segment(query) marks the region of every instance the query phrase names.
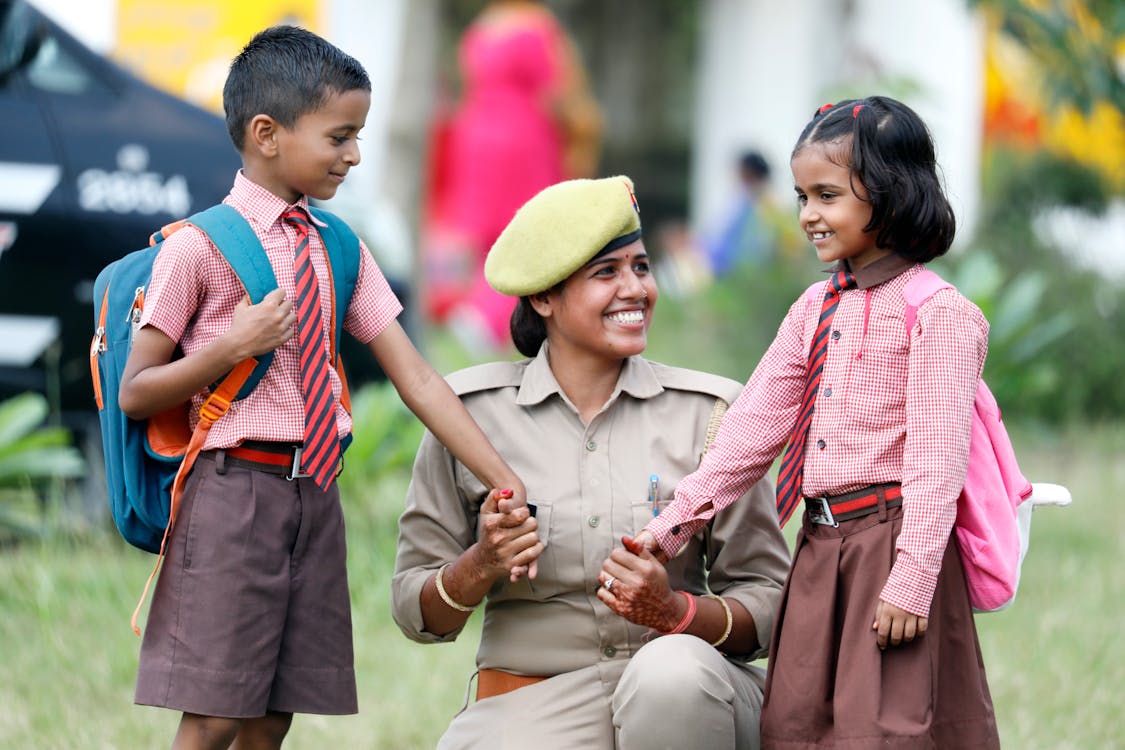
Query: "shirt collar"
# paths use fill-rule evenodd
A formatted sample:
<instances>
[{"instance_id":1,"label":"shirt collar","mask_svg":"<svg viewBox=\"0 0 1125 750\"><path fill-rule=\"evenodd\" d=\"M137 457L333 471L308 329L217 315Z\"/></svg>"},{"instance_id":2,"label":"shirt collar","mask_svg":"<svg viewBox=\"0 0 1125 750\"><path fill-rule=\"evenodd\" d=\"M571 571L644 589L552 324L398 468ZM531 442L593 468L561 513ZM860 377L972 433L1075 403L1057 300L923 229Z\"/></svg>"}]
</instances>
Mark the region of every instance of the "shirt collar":
<instances>
[{"instance_id":1,"label":"shirt collar","mask_svg":"<svg viewBox=\"0 0 1125 750\"><path fill-rule=\"evenodd\" d=\"M565 401L569 401L551 370L548 358L548 343L544 341L536 357L531 360L524 373L516 400L517 404L525 406L539 403L556 394ZM613 393L607 403L612 403L622 391L638 399L647 399L664 391L657 378L650 363L639 355L626 358Z\"/></svg>"},{"instance_id":2,"label":"shirt collar","mask_svg":"<svg viewBox=\"0 0 1125 750\"><path fill-rule=\"evenodd\" d=\"M241 169L236 174L235 181L230 193L232 202L246 218L266 229L280 220L282 214L292 206L300 207L310 214L315 225L324 226L323 222L312 216L307 197L303 194L295 204L288 204L272 192L247 177Z\"/></svg>"},{"instance_id":3,"label":"shirt collar","mask_svg":"<svg viewBox=\"0 0 1125 750\"><path fill-rule=\"evenodd\" d=\"M845 258L825 271L829 273L834 273L841 270L852 270L856 279L858 289L865 289L877 286L896 277L913 266L914 262L896 253L891 253L861 268L853 271Z\"/></svg>"}]
</instances>

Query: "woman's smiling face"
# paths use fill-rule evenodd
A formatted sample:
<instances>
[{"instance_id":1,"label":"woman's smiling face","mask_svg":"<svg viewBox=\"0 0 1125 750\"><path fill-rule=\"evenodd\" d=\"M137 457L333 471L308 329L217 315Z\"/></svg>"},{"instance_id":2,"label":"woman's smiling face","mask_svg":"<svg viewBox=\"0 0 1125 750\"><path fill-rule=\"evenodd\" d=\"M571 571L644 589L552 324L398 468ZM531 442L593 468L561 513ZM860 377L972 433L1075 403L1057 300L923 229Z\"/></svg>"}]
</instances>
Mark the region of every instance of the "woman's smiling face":
<instances>
[{"instance_id":1,"label":"woman's smiling face","mask_svg":"<svg viewBox=\"0 0 1125 750\"><path fill-rule=\"evenodd\" d=\"M639 240L593 259L555 288L532 298L532 304L545 320L552 354L561 353L566 350L615 361L643 352L647 344L647 332L659 293L643 242Z\"/></svg>"}]
</instances>

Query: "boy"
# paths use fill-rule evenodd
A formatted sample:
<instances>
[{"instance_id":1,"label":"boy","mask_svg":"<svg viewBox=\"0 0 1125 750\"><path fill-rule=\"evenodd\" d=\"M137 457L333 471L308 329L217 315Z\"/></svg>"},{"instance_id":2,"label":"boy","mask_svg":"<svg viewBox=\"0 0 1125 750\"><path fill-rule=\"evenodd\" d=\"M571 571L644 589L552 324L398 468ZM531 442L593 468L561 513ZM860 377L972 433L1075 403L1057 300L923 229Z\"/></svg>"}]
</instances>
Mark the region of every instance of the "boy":
<instances>
[{"instance_id":1,"label":"boy","mask_svg":"<svg viewBox=\"0 0 1125 750\"><path fill-rule=\"evenodd\" d=\"M225 202L240 211L260 238L280 285L259 304L250 305L232 271L202 233L188 226L167 239L155 263L141 326L136 335L119 394L122 410L140 419L191 397L197 414L207 388L242 359L274 350L274 362L255 389L213 425L185 489L178 521L154 595L140 656L135 702L183 710L173 748L280 747L295 712L338 714L357 712L343 519L334 477L339 467L338 437L351 431L351 418L341 406L339 376L324 363L332 305L330 276L316 222L307 215L307 198L329 199L360 157L357 142L370 105L370 79L357 61L316 35L296 27L278 26L257 34L233 62L223 92L228 129L244 164ZM368 345L407 405L487 487L513 488L516 502L525 501L523 485L493 448L446 383L422 358L395 319L402 307L364 247L355 292L345 314L344 328ZM321 419L306 414L306 404L321 404ZM294 458L301 472L290 481ZM178 345L185 356L172 359Z\"/></svg>"}]
</instances>

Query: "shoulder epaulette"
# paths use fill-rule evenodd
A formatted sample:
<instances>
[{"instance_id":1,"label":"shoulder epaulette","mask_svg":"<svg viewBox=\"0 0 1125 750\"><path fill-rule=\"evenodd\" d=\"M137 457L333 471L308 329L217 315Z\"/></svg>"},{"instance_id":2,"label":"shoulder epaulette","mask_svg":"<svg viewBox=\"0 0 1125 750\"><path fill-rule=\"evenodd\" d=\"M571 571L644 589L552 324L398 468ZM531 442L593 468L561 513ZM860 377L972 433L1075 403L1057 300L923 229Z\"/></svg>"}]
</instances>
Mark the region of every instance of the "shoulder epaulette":
<instances>
[{"instance_id":1,"label":"shoulder epaulette","mask_svg":"<svg viewBox=\"0 0 1125 750\"><path fill-rule=\"evenodd\" d=\"M659 383L667 389L694 391L723 399L729 404L733 402L741 392L743 385L729 378L710 373L651 362L653 371Z\"/></svg>"},{"instance_id":2,"label":"shoulder epaulette","mask_svg":"<svg viewBox=\"0 0 1125 750\"><path fill-rule=\"evenodd\" d=\"M529 360L514 362L491 362L463 369L450 374L445 378L451 387L459 396L475 392L497 388L520 385Z\"/></svg>"}]
</instances>

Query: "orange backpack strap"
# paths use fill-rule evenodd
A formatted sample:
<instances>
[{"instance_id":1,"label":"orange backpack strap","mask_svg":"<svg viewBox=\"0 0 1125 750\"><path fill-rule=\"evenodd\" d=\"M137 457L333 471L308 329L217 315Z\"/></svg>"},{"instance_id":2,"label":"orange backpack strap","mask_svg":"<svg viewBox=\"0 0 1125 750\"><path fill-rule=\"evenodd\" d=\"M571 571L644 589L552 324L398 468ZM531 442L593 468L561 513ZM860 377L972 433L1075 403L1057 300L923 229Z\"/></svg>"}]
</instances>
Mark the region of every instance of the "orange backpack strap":
<instances>
[{"instance_id":1,"label":"orange backpack strap","mask_svg":"<svg viewBox=\"0 0 1125 750\"><path fill-rule=\"evenodd\" d=\"M104 404L99 367L100 354L105 350L106 327L109 287L107 283L99 309L98 321L90 350L90 364L93 387L96 405L99 411L103 408Z\"/></svg>"},{"instance_id":2,"label":"orange backpack strap","mask_svg":"<svg viewBox=\"0 0 1125 750\"><path fill-rule=\"evenodd\" d=\"M200 408L200 420L192 434L188 447L173 483L168 522L155 565L144 587L141 597L132 615L131 624L135 634L140 635L137 619L164 558L169 537L174 527L187 478L202 447L205 443L208 432L212 425L228 411L232 402L257 365L257 359L247 358L237 365L211 394Z\"/></svg>"}]
</instances>

